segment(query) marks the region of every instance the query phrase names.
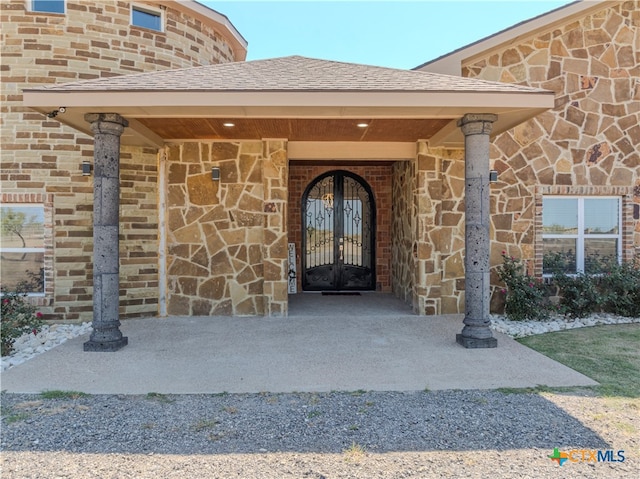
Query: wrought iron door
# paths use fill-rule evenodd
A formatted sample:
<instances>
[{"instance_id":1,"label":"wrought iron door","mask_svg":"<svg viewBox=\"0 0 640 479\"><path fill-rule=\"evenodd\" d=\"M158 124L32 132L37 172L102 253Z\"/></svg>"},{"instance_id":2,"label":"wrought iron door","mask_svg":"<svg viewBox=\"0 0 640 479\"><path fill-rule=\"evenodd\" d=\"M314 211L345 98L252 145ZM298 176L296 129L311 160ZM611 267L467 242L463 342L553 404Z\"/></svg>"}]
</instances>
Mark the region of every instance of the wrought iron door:
<instances>
[{"instance_id":1,"label":"wrought iron door","mask_svg":"<svg viewBox=\"0 0 640 479\"><path fill-rule=\"evenodd\" d=\"M373 195L367 183L357 175L344 171L332 171L315 179L306 190L302 199L302 226L303 230L302 249L303 253L302 264L303 273L302 280L303 289L310 291L371 290L375 288L375 207Z\"/></svg>"}]
</instances>

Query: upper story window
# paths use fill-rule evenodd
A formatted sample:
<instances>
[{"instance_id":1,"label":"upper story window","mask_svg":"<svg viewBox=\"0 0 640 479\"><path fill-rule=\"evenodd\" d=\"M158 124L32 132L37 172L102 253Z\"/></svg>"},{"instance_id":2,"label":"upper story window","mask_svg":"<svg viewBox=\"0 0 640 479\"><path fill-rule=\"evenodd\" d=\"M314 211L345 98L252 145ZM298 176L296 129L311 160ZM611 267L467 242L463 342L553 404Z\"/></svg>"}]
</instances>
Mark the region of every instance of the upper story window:
<instances>
[{"instance_id":1,"label":"upper story window","mask_svg":"<svg viewBox=\"0 0 640 479\"><path fill-rule=\"evenodd\" d=\"M65 0L30 0L30 10L34 12L57 13L65 14Z\"/></svg>"},{"instance_id":2,"label":"upper story window","mask_svg":"<svg viewBox=\"0 0 640 479\"><path fill-rule=\"evenodd\" d=\"M19 291L31 294L43 294L44 290L45 220L44 205L32 204L2 204L0 208L0 263L2 272L1 281L2 290L11 291Z\"/></svg>"},{"instance_id":3,"label":"upper story window","mask_svg":"<svg viewBox=\"0 0 640 479\"><path fill-rule=\"evenodd\" d=\"M620 261L622 250L621 197L588 197L548 196L543 198L543 273L549 275L559 260L566 274L587 273L597 273L601 271L601 266L611 261Z\"/></svg>"},{"instance_id":4,"label":"upper story window","mask_svg":"<svg viewBox=\"0 0 640 479\"><path fill-rule=\"evenodd\" d=\"M163 31L163 11L152 7L136 5L131 5L131 25L158 31Z\"/></svg>"}]
</instances>

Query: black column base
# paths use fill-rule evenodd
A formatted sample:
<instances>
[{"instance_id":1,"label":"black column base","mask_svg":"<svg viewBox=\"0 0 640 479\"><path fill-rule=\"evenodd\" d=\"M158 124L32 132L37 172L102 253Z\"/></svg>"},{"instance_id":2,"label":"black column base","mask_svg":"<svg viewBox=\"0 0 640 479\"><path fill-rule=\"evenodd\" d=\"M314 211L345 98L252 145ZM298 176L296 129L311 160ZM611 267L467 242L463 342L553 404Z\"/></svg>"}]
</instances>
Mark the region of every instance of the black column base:
<instances>
[{"instance_id":1,"label":"black column base","mask_svg":"<svg viewBox=\"0 0 640 479\"><path fill-rule=\"evenodd\" d=\"M128 337L121 337L120 339L113 341L104 341L102 342L89 340L83 344L83 348L85 352L113 352L117 351L122 348L128 344Z\"/></svg>"},{"instance_id":2,"label":"black column base","mask_svg":"<svg viewBox=\"0 0 640 479\"><path fill-rule=\"evenodd\" d=\"M497 348L497 339L493 337L479 339L475 338L466 337L461 334L456 334L456 342L464 347L469 349L490 348Z\"/></svg>"}]
</instances>

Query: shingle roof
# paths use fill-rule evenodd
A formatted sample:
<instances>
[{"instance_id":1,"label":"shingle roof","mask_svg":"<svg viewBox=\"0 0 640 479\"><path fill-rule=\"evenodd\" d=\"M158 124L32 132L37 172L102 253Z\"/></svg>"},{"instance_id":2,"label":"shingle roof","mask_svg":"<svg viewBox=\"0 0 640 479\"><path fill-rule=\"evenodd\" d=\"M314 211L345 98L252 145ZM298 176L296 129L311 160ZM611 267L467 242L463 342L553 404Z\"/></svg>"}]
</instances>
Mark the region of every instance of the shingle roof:
<instances>
[{"instance_id":1,"label":"shingle roof","mask_svg":"<svg viewBox=\"0 0 640 479\"><path fill-rule=\"evenodd\" d=\"M316 59L299 56L290 56L270 59L228 63L172 70L134 74L47 86L32 90L61 91L199 91L260 92L277 91L281 92L340 91L346 92L369 91L393 92L397 91L498 92L543 92L543 90L523 86L438 74Z\"/></svg>"}]
</instances>

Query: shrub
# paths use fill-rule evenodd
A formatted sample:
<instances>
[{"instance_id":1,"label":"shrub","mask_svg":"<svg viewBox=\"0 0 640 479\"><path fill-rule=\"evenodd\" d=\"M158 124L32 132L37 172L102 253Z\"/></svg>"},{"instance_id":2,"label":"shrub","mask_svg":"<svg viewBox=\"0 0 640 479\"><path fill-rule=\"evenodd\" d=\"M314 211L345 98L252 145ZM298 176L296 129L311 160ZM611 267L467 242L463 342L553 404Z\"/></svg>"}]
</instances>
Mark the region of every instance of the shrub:
<instances>
[{"instance_id":1,"label":"shrub","mask_svg":"<svg viewBox=\"0 0 640 479\"><path fill-rule=\"evenodd\" d=\"M541 280L529 275L521 260L507 255L502 252L503 264L497 268L498 277L505 283L506 289L505 312L506 316L511 320L517 321L530 320L542 320L548 318L552 307L548 297L547 287L543 284Z\"/></svg>"},{"instance_id":2,"label":"shrub","mask_svg":"<svg viewBox=\"0 0 640 479\"><path fill-rule=\"evenodd\" d=\"M553 274L553 284L557 289L560 297L559 304L559 312L573 318L582 318L587 316L599 309L602 299L598 286L598 276L593 274L592 271L600 271L603 266L600 262L594 259L590 264L589 272L575 274L575 257L572 253L549 253L544 256L544 270Z\"/></svg>"},{"instance_id":3,"label":"shrub","mask_svg":"<svg viewBox=\"0 0 640 479\"><path fill-rule=\"evenodd\" d=\"M36 312L36 307L26 301L26 293L16 292L3 292L0 303L1 307L0 328L0 351L2 356L9 355L13 350L14 343L16 339L26 333L32 333L37 334L42 326L41 313Z\"/></svg>"},{"instance_id":4,"label":"shrub","mask_svg":"<svg viewBox=\"0 0 640 479\"><path fill-rule=\"evenodd\" d=\"M603 295L603 307L604 311L622 316L633 317L640 317L640 260L636 259L635 261L620 264L613 262L608 265L600 279L600 284Z\"/></svg>"},{"instance_id":5,"label":"shrub","mask_svg":"<svg viewBox=\"0 0 640 479\"><path fill-rule=\"evenodd\" d=\"M589 274L580 273L571 276L564 273L556 273L554 276L554 283L558 286L560 293L559 311L564 314L572 318L583 318L588 316L599 309L602 302L602 298L598 286L598 278Z\"/></svg>"},{"instance_id":6,"label":"shrub","mask_svg":"<svg viewBox=\"0 0 640 479\"><path fill-rule=\"evenodd\" d=\"M604 258L590 257L587 265L588 272L568 275L567 271L575 271L575 266L571 267L572 256L559 253L546 254L544 259L545 270L553 272L553 282L559 290L560 300L560 311L564 314L574 318L583 318L596 311L603 311L623 316L640 317L640 260L619 264L615 258Z\"/></svg>"}]
</instances>

